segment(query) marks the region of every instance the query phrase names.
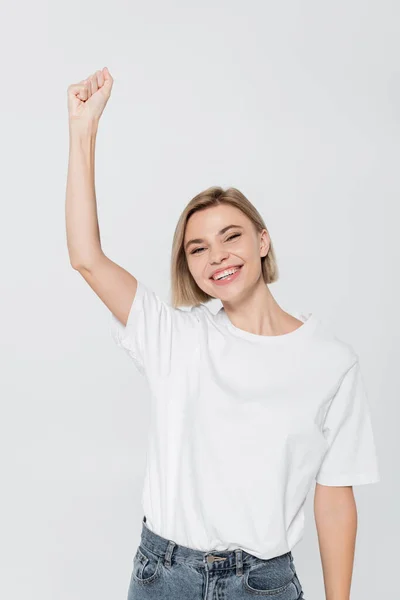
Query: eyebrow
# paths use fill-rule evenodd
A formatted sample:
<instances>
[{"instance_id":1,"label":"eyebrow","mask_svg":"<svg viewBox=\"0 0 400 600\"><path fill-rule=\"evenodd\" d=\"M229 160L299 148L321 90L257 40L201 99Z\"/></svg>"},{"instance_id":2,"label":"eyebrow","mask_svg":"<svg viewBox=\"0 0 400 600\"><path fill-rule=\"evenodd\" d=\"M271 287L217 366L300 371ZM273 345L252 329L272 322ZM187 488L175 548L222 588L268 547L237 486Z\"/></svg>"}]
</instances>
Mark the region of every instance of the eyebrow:
<instances>
[{"instance_id":1,"label":"eyebrow","mask_svg":"<svg viewBox=\"0 0 400 600\"><path fill-rule=\"evenodd\" d=\"M217 234L218 236L222 235L228 230L232 228L239 228L243 230L244 229L242 226L233 224L227 226L220 230ZM200 238L196 238L198 239L193 239L188 241L185 245L185 246L186 251L191 244L202 243L204 242L204 240Z\"/></svg>"}]
</instances>

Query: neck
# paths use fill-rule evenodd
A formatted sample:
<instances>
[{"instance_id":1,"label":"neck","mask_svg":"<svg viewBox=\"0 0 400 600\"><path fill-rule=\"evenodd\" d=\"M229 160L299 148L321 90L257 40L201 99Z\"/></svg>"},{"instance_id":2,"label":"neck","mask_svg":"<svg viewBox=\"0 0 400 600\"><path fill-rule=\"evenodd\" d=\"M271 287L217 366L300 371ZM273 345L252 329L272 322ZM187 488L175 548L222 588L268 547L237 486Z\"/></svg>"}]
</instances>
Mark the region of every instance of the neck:
<instances>
[{"instance_id":1,"label":"neck","mask_svg":"<svg viewBox=\"0 0 400 600\"><path fill-rule=\"evenodd\" d=\"M241 298L236 298L231 301L224 301L223 306L226 313L233 325L248 332L260 335L272 336L286 334L296 329L304 323L282 309L274 298L267 285L261 279L254 288L246 291L246 295Z\"/></svg>"}]
</instances>

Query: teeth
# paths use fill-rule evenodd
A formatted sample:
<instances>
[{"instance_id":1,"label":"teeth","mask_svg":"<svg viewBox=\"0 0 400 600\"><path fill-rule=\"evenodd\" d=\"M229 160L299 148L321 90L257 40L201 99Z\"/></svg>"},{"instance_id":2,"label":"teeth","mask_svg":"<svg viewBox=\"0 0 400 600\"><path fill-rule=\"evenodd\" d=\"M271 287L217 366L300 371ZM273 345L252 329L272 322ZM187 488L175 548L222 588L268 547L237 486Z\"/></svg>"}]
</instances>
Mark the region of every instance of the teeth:
<instances>
[{"instance_id":1,"label":"teeth","mask_svg":"<svg viewBox=\"0 0 400 600\"><path fill-rule=\"evenodd\" d=\"M219 275L212 278L218 280L221 279L222 279L234 273L238 270L239 270L239 267L236 268L227 270L222 273L218 274Z\"/></svg>"}]
</instances>

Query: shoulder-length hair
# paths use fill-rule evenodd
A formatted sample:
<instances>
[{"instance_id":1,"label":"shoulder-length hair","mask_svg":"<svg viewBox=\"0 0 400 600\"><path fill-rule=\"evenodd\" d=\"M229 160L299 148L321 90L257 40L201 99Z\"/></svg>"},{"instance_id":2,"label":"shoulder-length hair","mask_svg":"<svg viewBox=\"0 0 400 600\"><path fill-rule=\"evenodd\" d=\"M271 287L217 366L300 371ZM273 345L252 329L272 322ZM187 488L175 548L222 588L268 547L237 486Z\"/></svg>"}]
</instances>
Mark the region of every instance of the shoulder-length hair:
<instances>
[{"instance_id":1,"label":"shoulder-length hair","mask_svg":"<svg viewBox=\"0 0 400 600\"><path fill-rule=\"evenodd\" d=\"M171 257L171 303L173 307L186 306L192 306L209 301L215 298L202 290L197 284L189 271L184 246L184 237L188 220L193 213L204 209L223 204L229 204L241 210L252 222L257 232L261 232L262 229L268 230L262 217L254 206L238 189L231 187L224 189L218 186L212 186L196 195L187 205L180 216L174 233ZM278 279L279 274L274 249L271 241L269 250L266 256L260 258L265 285L274 282Z\"/></svg>"}]
</instances>

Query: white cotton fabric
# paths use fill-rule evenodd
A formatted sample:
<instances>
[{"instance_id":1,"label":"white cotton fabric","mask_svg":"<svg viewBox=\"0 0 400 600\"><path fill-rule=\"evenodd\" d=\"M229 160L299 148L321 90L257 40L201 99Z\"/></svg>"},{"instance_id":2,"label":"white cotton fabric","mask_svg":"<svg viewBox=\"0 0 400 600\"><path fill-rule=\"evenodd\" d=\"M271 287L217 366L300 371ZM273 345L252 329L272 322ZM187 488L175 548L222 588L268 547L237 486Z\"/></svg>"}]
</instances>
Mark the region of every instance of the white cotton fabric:
<instances>
[{"instance_id":1,"label":"white cotton fabric","mask_svg":"<svg viewBox=\"0 0 400 600\"><path fill-rule=\"evenodd\" d=\"M364 386L358 357L350 345L340 340L313 314L294 313L304 323L292 333L276 336L260 336L235 327L221 306L216 315L204 304L186 310L172 307L139 280L126 327L111 313L111 333L116 343L127 352L139 371L147 379L151 395L151 422L142 503L147 525L152 531L179 544L202 551L242 549L260 558L268 559L292 550L302 537L304 525L304 503L313 481L328 486L349 486L380 481L369 403Z\"/></svg>"}]
</instances>

